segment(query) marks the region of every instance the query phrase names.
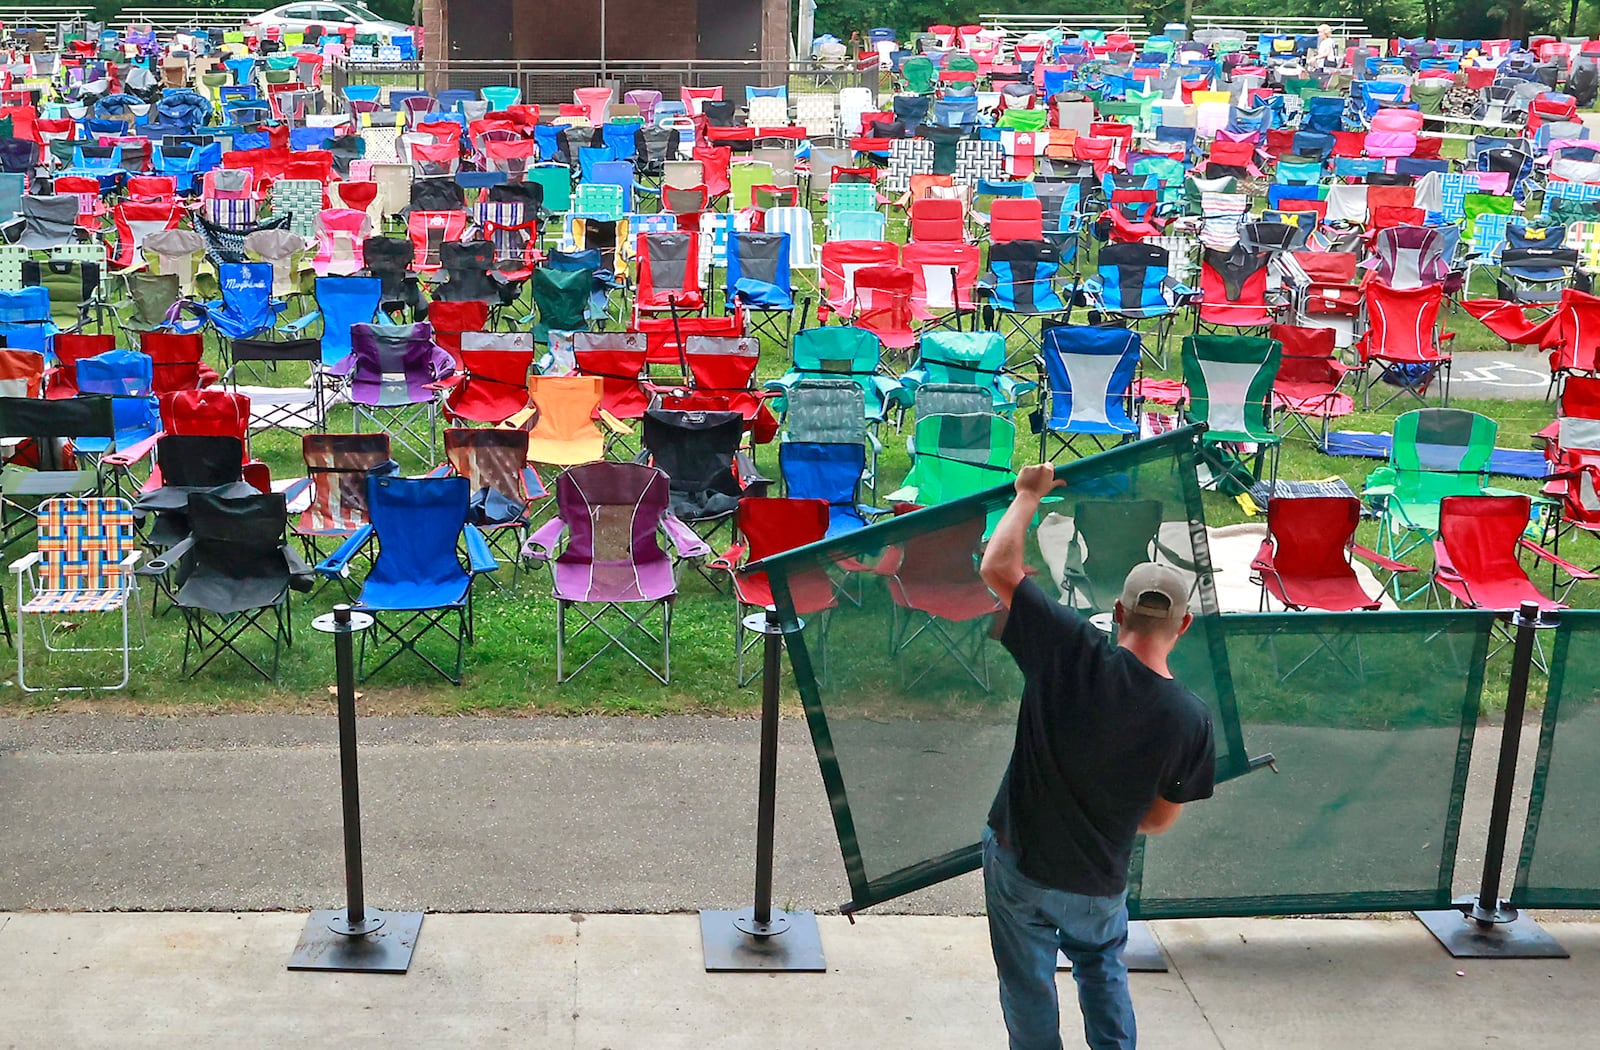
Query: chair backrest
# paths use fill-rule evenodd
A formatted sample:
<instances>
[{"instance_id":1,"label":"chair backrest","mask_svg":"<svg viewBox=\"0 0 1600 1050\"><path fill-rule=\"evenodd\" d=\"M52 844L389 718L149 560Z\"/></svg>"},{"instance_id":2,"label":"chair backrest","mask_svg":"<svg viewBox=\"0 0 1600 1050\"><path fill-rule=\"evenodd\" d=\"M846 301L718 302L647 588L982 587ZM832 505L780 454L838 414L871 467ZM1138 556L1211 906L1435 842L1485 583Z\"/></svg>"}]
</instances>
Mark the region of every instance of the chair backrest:
<instances>
[{"instance_id":1,"label":"chair backrest","mask_svg":"<svg viewBox=\"0 0 1600 1050\"><path fill-rule=\"evenodd\" d=\"M444 447L447 460L453 472L468 481L471 492L477 493L486 487L519 503L526 498L523 473L526 468L528 448L528 432L520 429L498 428L452 428L444 430ZM489 351L501 354L512 353L507 351Z\"/></svg>"},{"instance_id":2,"label":"chair backrest","mask_svg":"<svg viewBox=\"0 0 1600 1050\"><path fill-rule=\"evenodd\" d=\"M1518 562L1519 541L1529 524L1531 498L1520 495L1449 495L1440 500L1439 539L1453 570L1470 585L1519 581L1527 582L1527 575Z\"/></svg>"},{"instance_id":3,"label":"chair backrest","mask_svg":"<svg viewBox=\"0 0 1600 1050\"><path fill-rule=\"evenodd\" d=\"M301 520L300 530L312 532L348 532L367 522L367 474L391 459L389 435L380 434L307 434L302 437L302 453L311 485L311 501Z\"/></svg>"},{"instance_id":4,"label":"chair backrest","mask_svg":"<svg viewBox=\"0 0 1600 1050\"><path fill-rule=\"evenodd\" d=\"M1002 484L1010 478L1015 446L1015 425L1009 420L990 413L924 415L918 418L913 431L913 466L905 482L917 488L919 504L927 505L948 502Z\"/></svg>"},{"instance_id":5,"label":"chair backrest","mask_svg":"<svg viewBox=\"0 0 1600 1050\"><path fill-rule=\"evenodd\" d=\"M470 483L465 477L406 478L396 475L375 475L367 478L368 513L379 540L379 555L368 578L423 588L445 587L468 578L457 554L457 543L469 516Z\"/></svg>"},{"instance_id":6,"label":"chair backrest","mask_svg":"<svg viewBox=\"0 0 1600 1050\"><path fill-rule=\"evenodd\" d=\"M1437 360L1439 356L1436 331L1444 294L1443 285L1426 285L1415 288L1395 289L1374 280L1365 285L1365 302L1368 327L1361 344L1363 357L1376 356L1386 361L1421 362Z\"/></svg>"},{"instance_id":7,"label":"chair backrest","mask_svg":"<svg viewBox=\"0 0 1600 1050\"><path fill-rule=\"evenodd\" d=\"M122 559L137 548L132 508L125 500L101 497L50 499L42 505L38 514L37 549L41 557L38 570L40 590L100 593L121 590L132 582L117 568Z\"/></svg>"},{"instance_id":8,"label":"chair backrest","mask_svg":"<svg viewBox=\"0 0 1600 1050\"><path fill-rule=\"evenodd\" d=\"M1092 600L1109 608L1119 594L1126 576L1135 566L1151 560L1152 546L1156 542L1163 519L1163 507L1158 500L1084 500L1073 506L1074 535L1082 574L1089 583L1088 592Z\"/></svg>"},{"instance_id":9,"label":"chair backrest","mask_svg":"<svg viewBox=\"0 0 1600 1050\"><path fill-rule=\"evenodd\" d=\"M1129 415L1127 403L1132 384L1136 376L1141 353L1140 334L1127 329L1083 326L1057 326L1046 329L1042 343L1042 354L1051 390L1051 429L1103 432L1107 429L1124 434L1137 433L1137 422Z\"/></svg>"},{"instance_id":10,"label":"chair backrest","mask_svg":"<svg viewBox=\"0 0 1600 1050\"><path fill-rule=\"evenodd\" d=\"M1273 544L1273 567L1281 576L1300 579L1345 579L1355 577L1346 552L1354 537L1361 513L1361 501L1353 496L1314 496L1272 499L1267 506L1267 530Z\"/></svg>"},{"instance_id":11,"label":"chair backrest","mask_svg":"<svg viewBox=\"0 0 1600 1050\"><path fill-rule=\"evenodd\" d=\"M1481 475L1486 471L1494 449L1498 425L1492 418L1468 410L1448 408L1423 408L1404 413L1395 419L1391 464L1400 472L1430 472Z\"/></svg>"},{"instance_id":12,"label":"chair backrest","mask_svg":"<svg viewBox=\"0 0 1600 1050\"><path fill-rule=\"evenodd\" d=\"M744 537L747 549L746 561L755 561L821 540L826 534L829 523L829 504L827 500L771 497L741 500L736 520L737 530Z\"/></svg>"},{"instance_id":13,"label":"chair backrest","mask_svg":"<svg viewBox=\"0 0 1600 1050\"><path fill-rule=\"evenodd\" d=\"M1230 440L1262 440L1271 438L1268 411L1272 387L1281 359L1282 347L1278 340L1260 337L1195 335L1184 338L1182 352L1184 381L1190 394L1189 415L1208 424L1208 437L1231 435Z\"/></svg>"},{"instance_id":14,"label":"chair backrest","mask_svg":"<svg viewBox=\"0 0 1600 1050\"><path fill-rule=\"evenodd\" d=\"M529 399L538 412L533 432L539 437L557 441L580 439L594 435L596 429L595 418L602 402L603 382L601 378L588 376L536 376L528 378Z\"/></svg>"},{"instance_id":15,"label":"chair backrest","mask_svg":"<svg viewBox=\"0 0 1600 1050\"><path fill-rule=\"evenodd\" d=\"M567 565L589 565L596 568L589 590L592 597L603 601L611 587L607 580L616 573L606 573L599 567L639 567L667 560L656 536L668 509L670 480L664 471L643 464L600 461L568 468L556 481L557 512L567 526L568 542L557 560Z\"/></svg>"}]
</instances>

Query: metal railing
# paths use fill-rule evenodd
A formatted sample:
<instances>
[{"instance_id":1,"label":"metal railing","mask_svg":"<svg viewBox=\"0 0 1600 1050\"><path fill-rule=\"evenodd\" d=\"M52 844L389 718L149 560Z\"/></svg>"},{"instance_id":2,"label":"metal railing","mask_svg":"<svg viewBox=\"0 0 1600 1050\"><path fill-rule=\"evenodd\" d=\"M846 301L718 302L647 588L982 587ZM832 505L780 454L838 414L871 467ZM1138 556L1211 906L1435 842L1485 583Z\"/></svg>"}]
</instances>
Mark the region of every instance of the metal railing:
<instances>
[{"instance_id":1,"label":"metal railing","mask_svg":"<svg viewBox=\"0 0 1600 1050\"><path fill-rule=\"evenodd\" d=\"M0 7L0 23L8 29L37 29L53 31L62 26L80 26L93 15L94 8L86 5L55 6L37 5L30 6L6 5Z\"/></svg>"},{"instance_id":2,"label":"metal railing","mask_svg":"<svg viewBox=\"0 0 1600 1050\"><path fill-rule=\"evenodd\" d=\"M1235 31L1249 38L1264 33L1278 35L1314 35L1321 24L1328 25L1336 38L1365 37L1371 35L1363 19L1355 17L1340 17L1294 16L1282 17L1266 16L1196 15L1190 31L1215 30Z\"/></svg>"},{"instance_id":3,"label":"metal railing","mask_svg":"<svg viewBox=\"0 0 1600 1050\"><path fill-rule=\"evenodd\" d=\"M240 28L245 20L260 13L264 8L205 8L193 6L128 6L106 21L109 28L121 30L131 26L150 26L159 33L169 33L193 27L225 27L231 31Z\"/></svg>"},{"instance_id":4,"label":"metal railing","mask_svg":"<svg viewBox=\"0 0 1600 1050\"><path fill-rule=\"evenodd\" d=\"M1056 29L1071 31L1087 29L1105 32L1122 32L1139 41L1150 35L1148 27L1134 17L1124 14L1067 14L985 14L979 16L978 23L988 29L1000 29L1013 38Z\"/></svg>"},{"instance_id":5,"label":"metal railing","mask_svg":"<svg viewBox=\"0 0 1600 1050\"><path fill-rule=\"evenodd\" d=\"M356 62L348 59L336 59L325 68L325 77L336 94L348 85L377 84L393 88L424 90L433 93L448 89L480 90L485 87L512 86L520 88L524 102L546 106L572 102L575 89L612 86L618 95L637 89L659 89L665 98L677 99L681 88L725 87L728 100L743 103L745 87L786 85L791 95L863 86L878 94L880 73L876 57L827 69L816 63L774 64L757 61L553 61L541 60L495 61L424 60L399 63Z\"/></svg>"}]
</instances>

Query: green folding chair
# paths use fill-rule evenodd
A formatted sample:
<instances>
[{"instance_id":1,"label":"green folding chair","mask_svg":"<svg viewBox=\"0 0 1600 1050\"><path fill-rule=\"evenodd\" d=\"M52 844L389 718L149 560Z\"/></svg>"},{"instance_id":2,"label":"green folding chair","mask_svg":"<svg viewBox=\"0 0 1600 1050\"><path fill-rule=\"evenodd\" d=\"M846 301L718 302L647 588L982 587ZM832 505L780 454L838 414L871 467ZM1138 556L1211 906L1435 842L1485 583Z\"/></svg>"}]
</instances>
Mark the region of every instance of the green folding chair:
<instances>
[{"instance_id":1,"label":"green folding chair","mask_svg":"<svg viewBox=\"0 0 1600 1050\"><path fill-rule=\"evenodd\" d=\"M904 60L901 66L900 75L907 91L914 94L923 95L932 94L937 88L939 77L937 68L931 59L922 55L915 55Z\"/></svg>"},{"instance_id":2,"label":"green folding chair","mask_svg":"<svg viewBox=\"0 0 1600 1050\"><path fill-rule=\"evenodd\" d=\"M1389 463L1368 475L1362 495L1380 516L1382 551L1396 562L1438 535L1441 500L1447 496L1503 494L1488 485L1488 465L1494 450L1498 426L1494 419L1468 410L1449 408L1422 408L1402 414L1395 421ZM1400 595L1396 581L1396 598L1414 598L1428 589L1425 583L1409 595Z\"/></svg>"},{"instance_id":3,"label":"green folding chair","mask_svg":"<svg viewBox=\"0 0 1600 1050\"><path fill-rule=\"evenodd\" d=\"M912 464L901 487L888 495L888 500L930 506L954 501L1014 481L1012 466L1015 450L1015 423L998 415L970 413L925 415L916 421L910 445ZM992 529L1004 508L997 508L987 526Z\"/></svg>"},{"instance_id":4,"label":"green folding chair","mask_svg":"<svg viewBox=\"0 0 1600 1050\"><path fill-rule=\"evenodd\" d=\"M1272 387L1282 358L1282 343L1271 338L1228 335L1191 335L1182 340L1182 376L1189 395L1181 410L1187 422L1207 424L1201 443L1213 470L1212 487L1246 490L1255 482L1263 479L1262 466L1270 457L1270 471L1267 477L1269 498L1276 485L1281 438L1271 427ZM1253 460L1247 468L1245 459L1251 455L1242 445L1254 445Z\"/></svg>"}]
</instances>

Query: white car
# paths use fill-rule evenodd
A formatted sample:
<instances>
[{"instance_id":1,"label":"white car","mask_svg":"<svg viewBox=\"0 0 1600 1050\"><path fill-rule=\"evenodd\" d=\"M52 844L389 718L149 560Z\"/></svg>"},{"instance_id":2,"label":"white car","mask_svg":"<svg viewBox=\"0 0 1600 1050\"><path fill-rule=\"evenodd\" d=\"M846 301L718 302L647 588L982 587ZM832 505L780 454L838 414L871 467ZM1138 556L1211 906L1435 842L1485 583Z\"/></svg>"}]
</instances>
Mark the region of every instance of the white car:
<instances>
[{"instance_id":1,"label":"white car","mask_svg":"<svg viewBox=\"0 0 1600 1050\"><path fill-rule=\"evenodd\" d=\"M385 38L410 33L410 28L395 21L384 19L358 2L317 0L314 2L290 3L257 14L244 22L246 32L258 32L270 26L276 26L287 32L303 32L308 25L317 25L329 31L353 26L359 34L376 34Z\"/></svg>"}]
</instances>

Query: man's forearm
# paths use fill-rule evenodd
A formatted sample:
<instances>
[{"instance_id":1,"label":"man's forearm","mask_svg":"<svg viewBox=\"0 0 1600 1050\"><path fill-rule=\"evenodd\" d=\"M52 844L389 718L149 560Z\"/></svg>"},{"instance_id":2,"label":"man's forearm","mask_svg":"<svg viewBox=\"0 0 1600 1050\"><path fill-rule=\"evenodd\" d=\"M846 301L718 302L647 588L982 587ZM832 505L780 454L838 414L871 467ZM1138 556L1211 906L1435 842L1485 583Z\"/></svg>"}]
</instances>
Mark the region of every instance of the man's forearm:
<instances>
[{"instance_id":1,"label":"man's forearm","mask_svg":"<svg viewBox=\"0 0 1600 1050\"><path fill-rule=\"evenodd\" d=\"M999 581L1014 587L1024 576L1024 554L1028 529L1041 503L1039 496L1019 493L1006 511L992 534L984 553L981 568L982 575L993 587Z\"/></svg>"}]
</instances>

